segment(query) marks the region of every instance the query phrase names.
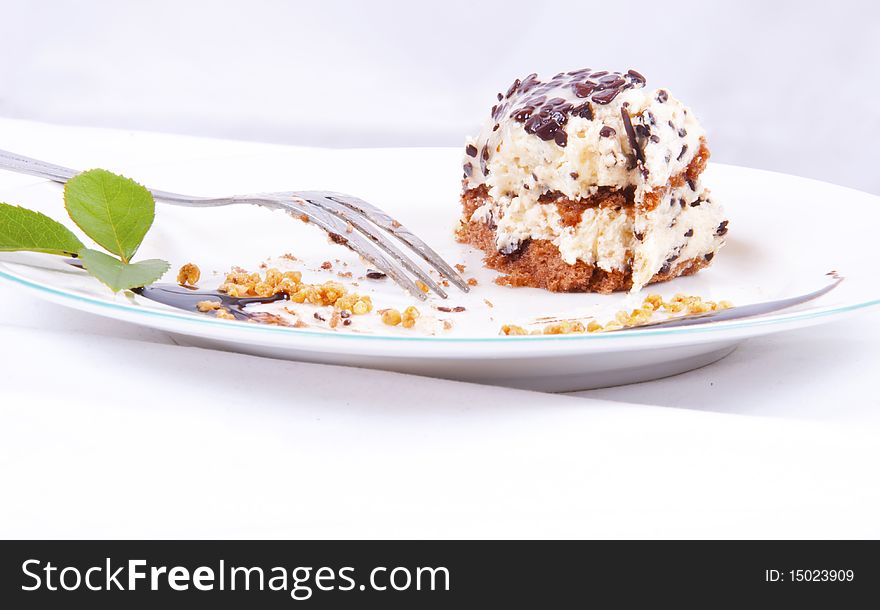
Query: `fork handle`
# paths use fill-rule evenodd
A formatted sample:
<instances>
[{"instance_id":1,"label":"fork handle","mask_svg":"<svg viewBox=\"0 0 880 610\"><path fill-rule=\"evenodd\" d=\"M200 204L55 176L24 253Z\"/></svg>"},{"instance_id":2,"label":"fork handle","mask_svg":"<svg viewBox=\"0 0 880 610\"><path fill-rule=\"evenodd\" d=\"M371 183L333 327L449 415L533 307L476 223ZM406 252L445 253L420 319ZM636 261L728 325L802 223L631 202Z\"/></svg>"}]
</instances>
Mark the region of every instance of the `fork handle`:
<instances>
[{"instance_id":1,"label":"fork handle","mask_svg":"<svg viewBox=\"0 0 880 610\"><path fill-rule=\"evenodd\" d=\"M36 159L5 150L0 150L0 168L19 173L28 174L58 182L62 184L82 172L76 170ZM164 191L147 187L155 199L178 205L211 207L241 203L249 203L253 200L248 197L225 197L221 198L197 197Z\"/></svg>"}]
</instances>

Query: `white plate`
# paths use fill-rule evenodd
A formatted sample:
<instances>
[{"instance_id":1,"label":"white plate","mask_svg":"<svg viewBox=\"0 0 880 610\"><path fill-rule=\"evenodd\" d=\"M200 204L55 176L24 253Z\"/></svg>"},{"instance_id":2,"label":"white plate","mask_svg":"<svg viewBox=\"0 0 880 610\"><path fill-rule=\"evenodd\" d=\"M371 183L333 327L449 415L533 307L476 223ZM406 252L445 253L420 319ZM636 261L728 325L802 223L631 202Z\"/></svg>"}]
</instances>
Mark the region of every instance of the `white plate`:
<instances>
[{"instance_id":1,"label":"white plate","mask_svg":"<svg viewBox=\"0 0 880 610\"><path fill-rule=\"evenodd\" d=\"M417 330L383 327L375 314L355 317L355 324L338 332L316 327L301 329L232 322L176 310L133 295L113 295L85 274L52 257L25 253L3 254L0 276L46 299L73 308L168 331L186 343L272 357L382 369L542 390L565 391L641 381L679 373L720 359L749 337L817 324L880 303L872 257L866 251L880 222L880 198L837 186L764 171L711 164L704 179L729 212L729 241L708 270L647 289L668 296L680 292L744 304L800 294L824 285L826 272L836 269L848 279L836 290L814 303L769 316L691 327L584 335L513 337L497 336L502 323L527 324L545 316L610 319L618 309L631 307L642 298L627 295L554 294L534 289L510 289L492 284L495 273L481 268L478 253L453 241L453 228L459 213L459 149L401 149L353 150L291 149L288 153L124 169L126 174L157 188L195 194L329 188L358 195L381 206L421 235L451 262L466 263L466 275L479 281L468 296L451 287L449 300L416 305L425 313ZM321 231L279 213L248 207L193 210L158 204L156 222L137 257L160 257L171 261L173 269L190 260L203 268L202 288L215 288L225 271L235 265L255 270L266 259L304 271L304 280L358 282L356 291L371 294L376 307L402 307L416 302L387 281L358 280L365 268L346 249L329 244ZM3 190L4 175L0 175L1 200L38 209L64 221L60 188L47 182ZM437 305L466 307L465 313L444 313L432 309ZM454 321L453 330L435 332L443 318ZM301 259L293 263L275 258L287 252ZM335 273L350 270L356 277L340 280ZM332 272L319 270L325 259L334 263Z\"/></svg>"}]
</instances>

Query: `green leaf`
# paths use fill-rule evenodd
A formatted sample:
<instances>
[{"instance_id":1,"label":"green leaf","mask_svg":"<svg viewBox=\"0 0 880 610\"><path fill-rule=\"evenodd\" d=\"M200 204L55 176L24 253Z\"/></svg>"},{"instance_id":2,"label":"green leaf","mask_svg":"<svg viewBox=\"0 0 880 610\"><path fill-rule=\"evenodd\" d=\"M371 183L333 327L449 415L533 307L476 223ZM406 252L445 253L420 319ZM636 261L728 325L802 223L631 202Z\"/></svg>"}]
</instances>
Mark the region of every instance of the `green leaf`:
<instances>
[{"instance_id":1,"label":"green leaf","mask_svg":"<svg viewBox=\"0 0 880 610\"><path fill-rule=\"evenodd\" d=\"M131 263L125 263L105 253L87 248L83 248L78 254L86 270L115 292L133 288L146 286L156 281L169 270L170 264L164 260L152 259Z\"/></svg>"},{"instance_id":2,"label":"green leaf","mask_svg":"<svg viewBox=\"0 0 880 610\"><path fill-rule=\"evenodd\" d=\"M43 214L32 210L0 202L0 251L30 251L61 255L75 255L83 246L79 239L65 226Z\"/></svg>"},{"instance_id":3,"label":"green leaf","mask_svg":"<svg viewBox=\"0 0 880 610\"><path fill-rule=\"evenodd\" d=\"M152 223L155 215L155 204L152 196L147 189L132 180L101 169L94 169L82 173L67 181L64 191L65 205L71 218L87 235L108 251L119 256L126 263L131 260Z\"/></svg>"}]
</instances>

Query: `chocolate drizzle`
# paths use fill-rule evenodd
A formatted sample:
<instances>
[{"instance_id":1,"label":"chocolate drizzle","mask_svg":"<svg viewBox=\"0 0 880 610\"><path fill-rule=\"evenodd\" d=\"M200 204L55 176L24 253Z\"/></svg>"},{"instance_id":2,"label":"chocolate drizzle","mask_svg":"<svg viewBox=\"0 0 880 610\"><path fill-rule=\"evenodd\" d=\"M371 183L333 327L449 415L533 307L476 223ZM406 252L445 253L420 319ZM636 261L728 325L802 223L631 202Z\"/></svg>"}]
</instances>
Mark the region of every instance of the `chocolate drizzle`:
<instances>
[{"instance_id":1,"label":"chocolate drizzle","mask_svg":"<svg viewBox=\"0 0 880 610\"><path fill-rule=\"evenodd\" d=\"M503 95L498 94L498 101L490 111L495 123L493 131L497 130L500 123L507 119L521 124L525 132L561 147L567 147L568 135L565 128L571 116L594 121L595 113L593 104L608 105L626 90L645 87L645 77L633 69L625 73L604 71L594 71L588 68L556 74L550 81L542 82L534 72L522 80L516 79ZM465 151L468 157L479 160L479 167L484 177L489 175L488 160L495 149L490 150L485 140L467 144ZM638 144L637 136L650 137L650 133L634 134L632 122L627 115L624 122L633 152L632 166L639 162L644 166L644 151ZM612 137L616 133L609 125L601 129L601 137ZM465 180L475 173L475 166L464 167ZM640 124L638 129L648 129Z\"/></svg>"},{"instance_id":2,"label":"chocolate drizzle","mask_svg":"<svg viewBox=\"0 0 880 610\"><path fill-rule=\"evenodd\" d=\"M506 101L493 109L493 116L506 114L515 121L522 123L527 132L547 141L552 140L561 146L566 146L566 136L559 137L571 114L592 120L593 112L589 102L605 105L611 103L623 90L645 86L645 78L633 69L626 73L601 71L593 73L588 68L559 74L547 82L540 82L533 73L521 81L517 79L507 92ZM570 99L572 92L575 98L587 100L580 104Z\"/></svg>"}]
</instances>

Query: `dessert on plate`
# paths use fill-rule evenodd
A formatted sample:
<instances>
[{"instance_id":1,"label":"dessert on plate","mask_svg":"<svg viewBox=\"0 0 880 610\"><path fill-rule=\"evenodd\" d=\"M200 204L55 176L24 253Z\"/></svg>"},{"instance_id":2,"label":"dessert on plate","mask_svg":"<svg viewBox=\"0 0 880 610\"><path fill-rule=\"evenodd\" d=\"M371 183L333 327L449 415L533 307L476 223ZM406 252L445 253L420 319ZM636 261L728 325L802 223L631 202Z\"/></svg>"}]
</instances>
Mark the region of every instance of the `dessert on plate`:
<instances>
[{"instance_id":1,"label":"dessert on plate","mask_svg":"<svg viewBox=\"0 0 880 610\"><path fill-rule=\"evenodd\" d=\"M504 273L498 283L514 286L532 286L558 292L638 290L645 285L695 273L710 263L723 242L728 226L721 208L702 184L701 176L709 157L705 134L693 113L664 89L647 89L644 76L633 70L623 73L584 69L558 74L544 83L534 74L513 83L498 99L478 136L466 141L462 200L463 215L457 238L484 250L486 266Z\"/></svg>"}]
</instances>

